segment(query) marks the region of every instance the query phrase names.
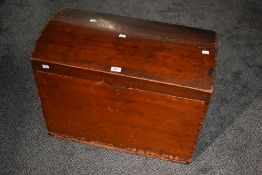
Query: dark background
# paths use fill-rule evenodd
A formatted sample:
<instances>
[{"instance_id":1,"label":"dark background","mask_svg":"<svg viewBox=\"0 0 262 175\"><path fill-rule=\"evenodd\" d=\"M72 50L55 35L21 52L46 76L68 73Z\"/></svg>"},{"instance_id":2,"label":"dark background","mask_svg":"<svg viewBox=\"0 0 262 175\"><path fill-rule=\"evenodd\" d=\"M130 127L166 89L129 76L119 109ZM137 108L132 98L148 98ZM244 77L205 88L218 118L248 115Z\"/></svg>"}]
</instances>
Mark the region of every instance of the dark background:
<instances>
[{"instance_id":1,"label":"dark background","mask_svg":"<svg viewBox=\"0 0 262 175\"><path fill-rule=\"evenodd\" d=\"M248 174L253 175L262 173L262 45L262 0L222 0L218 1L206 0L195 0L191 1L177 0L121 0L68 1L34 0L0 0L0 7L0 174L130 174L224 174ZM164 22L202 28L217 31L219 40L219 48L216 66L216 76L215 89L209 109L194 156L192 164L183 165L142 156L124 153L54 138L47 136L31 66L29 60L34 45L49 16L53 14L59 7L71 7Z\"/></svg>"}]
</instances>

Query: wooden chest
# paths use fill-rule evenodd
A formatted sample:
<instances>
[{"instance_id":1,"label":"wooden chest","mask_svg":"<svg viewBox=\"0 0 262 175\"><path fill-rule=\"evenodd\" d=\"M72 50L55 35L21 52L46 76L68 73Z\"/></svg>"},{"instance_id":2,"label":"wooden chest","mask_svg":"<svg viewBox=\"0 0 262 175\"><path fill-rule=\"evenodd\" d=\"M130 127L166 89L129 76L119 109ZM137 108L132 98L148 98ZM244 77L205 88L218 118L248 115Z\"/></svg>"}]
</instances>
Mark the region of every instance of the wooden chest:
<instances>
[{"instance_id":1,"label":"wooden chest","mask_svg":"<svg viewBox=\"0 0 262 175\"><path fill-rule=\"evenodd\" d=\"M37 43L31 59L46 124L49 134L86 143L124 151L146 155L168 160L184 163L190 162L208 105L212 90L214 66L217 49L216 32L169 24L93 12L87 12L71 9L62 9L53 17L49 21L42 33Z\"/></svg>"}]
</instances>

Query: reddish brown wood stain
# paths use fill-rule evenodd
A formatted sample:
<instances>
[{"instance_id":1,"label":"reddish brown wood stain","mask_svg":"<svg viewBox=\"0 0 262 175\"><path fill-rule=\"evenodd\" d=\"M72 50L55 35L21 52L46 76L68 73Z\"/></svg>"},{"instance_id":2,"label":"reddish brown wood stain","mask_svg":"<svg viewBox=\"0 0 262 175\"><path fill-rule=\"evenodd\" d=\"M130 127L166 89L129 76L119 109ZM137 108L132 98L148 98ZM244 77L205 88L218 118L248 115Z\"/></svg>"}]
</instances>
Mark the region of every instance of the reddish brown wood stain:
<instances>
[{"instance_id":1,"label":"reddish brown wood stain","mask_svg":"<svg viewBox=\"0 0 262 175\"><path fill-rule=\"evenodd\" d=\"M32 63L34 70L45 119L48 130L52 135L63 137L84 142L161 158L184 163L191 161L192 154L207 108L212 91L213 75L217 45L215 32L180 26L111 15L68 9L64 9L56 14L49 22L37 43L35 50L32 55ZM118 73L110 71L111 66L121 67L122 71ZM209 55L203 55L201 50L209 50ZM49 65L49 69L42 69L43 64ZM118 34L124 34L127 38L119 38ZM96 22L89 21L94 18Z\"/></svg>"}]
</instances>

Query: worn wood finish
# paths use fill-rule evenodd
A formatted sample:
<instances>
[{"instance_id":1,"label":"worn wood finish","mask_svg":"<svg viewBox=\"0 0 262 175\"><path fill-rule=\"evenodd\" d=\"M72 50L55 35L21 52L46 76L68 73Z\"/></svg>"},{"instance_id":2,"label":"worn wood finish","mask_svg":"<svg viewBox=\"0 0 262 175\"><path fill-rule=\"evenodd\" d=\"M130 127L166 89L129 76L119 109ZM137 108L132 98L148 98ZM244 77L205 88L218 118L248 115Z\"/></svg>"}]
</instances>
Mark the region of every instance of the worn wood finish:
<instances>
[{"instance_id":1,"label":"worn wood finish","mask_svg":"<svg viewBox=\"0 0 262 175\"><path fill-rule=\"evenodd\" d=\"M182 86L178 86L159 81L155 81L139 78L129 76L119 75L112 73L94 70L85 69L81 69L74 67L63 65L48 62L50 69L43 69L41 64L46 64L46 62L37 60L32 60L32 65L35 70L40 70L44 72L52 73L56 73L62 75L90 80L103 82L110 85L124 87L141 89L155 92L167 94L185 98L193 99L203 101L209 104L210 93L197 90L199 89L185 88Z\"/></svg>"},{"instance_id":2,"label":"worn wood finish","mask_svg":"<svg viewBox=\"0 0 262 175\"><path fill-rule=\"evenodd\" d=\"M197 89L208 92L212 91L214 60L216 54L215 33L202 30L196 29L178 27L174 25L163 26L159 23L154 23L127 18L119 17L113 17L96 13L84 13L81 16L77 15L80 11L67 10L57 14L53 20L49 21L36 46L35 51L31 57L41 60L54 63L109 72L111 66L115 66L122 67L121 75L131 76L164 82L180 86ZM201 50L209 50L210 55L203 55ZM126 39L117 37L122 33L126 35ZM90 23L88 19L96 19L97 23ZM161 38L167 34L169 38ZM129 19L133 22L130 25Z\"/></svg>"},{"instance_id":3,"label":"worn wood finish","mask_svg":"<svg viewBox=\"0 0 262 175\"><path fill-rule=\"evenodd\" d=\"M156 157L183 163L190 162L192 154L207 108L212 90L213 76L217 45L215 32L187 27L92 12L86 12L70 9L63 9L49 20L37 43L31 59L40 96L45 119L49 133L56 136L98 145ZM110 70L111 66L122 67L121 72L114 72ZM210 54L202 54L203 50L208 51ZM42 65L48 65L49 69L44 69ZM119 34L125 35L125 38L119 36Z\"/></svg>"},{"instance_id":4,"label":"worn wood finish","mask_svg":"<svg viewBox=\"0 0 262 175\"><path fill-rule=\"evenodd\" d=\"M36 78L40 95L42 99L42 105L48 130L52 133L83 141L92 142L129 150L147 155L147 154L160 157L160 158L183 162L190 160L196 138L198 135L199 129L206 111L207 105L203 102L185 99L142 90L111 86L100 82L95 82L80 79L72 78L41 72L36 72Z\"/></svg>"}]
</instances>

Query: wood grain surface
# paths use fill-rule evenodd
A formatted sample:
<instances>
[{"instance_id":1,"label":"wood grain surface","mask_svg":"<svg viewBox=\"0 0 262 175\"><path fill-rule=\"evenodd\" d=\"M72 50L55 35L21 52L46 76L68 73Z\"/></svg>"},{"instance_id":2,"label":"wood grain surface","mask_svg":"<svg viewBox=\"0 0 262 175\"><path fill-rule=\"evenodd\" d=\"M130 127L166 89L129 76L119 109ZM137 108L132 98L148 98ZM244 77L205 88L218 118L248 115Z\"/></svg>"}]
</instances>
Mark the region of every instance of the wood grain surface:
<instances>
[{"instance_id":1,"label":"wood grain surface","mask_svg":"<svg viewBox=\"0 0 262 175\"><path fill-rule=\"evenodd\" d=\"M190 162L213 89L213 82L217 45L216 32L175 25L113 15L69 9L62 9L54 17L50 18L37 43L31 58L33 68L48 132L52 135L82 142L124 151L157 157L163 159L184 163ZM111 67L121 67L121 72L112 72Z\"/></svg>"},{"instance_id":2,"label":"wood grain surface","mask_svg":"<svg viewBox=\"0 0 262 175\"><path fill-rule=\"evenodd\" d=\"M100 82L95 83L90 81L41 72L36 71L36 78L40 95L47 128L49 132L78 140L101 144L108 146L113 146L117 148L129 150L146 155L151 155L166 159L183 162L190 161L192 153L207 107L207 105L203 102L175 97L141 90L110 86Z\"/></svg>"},{"instance_id":3,"label":"wood grain surface","mask_svg":"<svg viewBox=\"0 0 262 175\"><path fill-rule=\"evenodd\" d=\"M214 32L172 25L161 25L161 23L154 23L136 19L92 13L84 13L79 16L79 11L72 11L67 9L56 15L48 24L42 34L37 44L34 52L31 58L48 62L101 71L110 72L111 66L121 67L123 71L119 74L135 77L164 82L183 87L196 89L207 92L212 92L213 74L216 52L216 36ZM203 55L201 50L208 50L210 55ZM126 38L118 38L121 33L126 34ZM90 23L89 19L96 19L97 23ZM167 34L169 37L162 37Z\"/></svg>"}]
</instances>

